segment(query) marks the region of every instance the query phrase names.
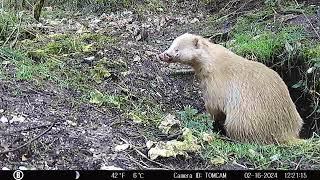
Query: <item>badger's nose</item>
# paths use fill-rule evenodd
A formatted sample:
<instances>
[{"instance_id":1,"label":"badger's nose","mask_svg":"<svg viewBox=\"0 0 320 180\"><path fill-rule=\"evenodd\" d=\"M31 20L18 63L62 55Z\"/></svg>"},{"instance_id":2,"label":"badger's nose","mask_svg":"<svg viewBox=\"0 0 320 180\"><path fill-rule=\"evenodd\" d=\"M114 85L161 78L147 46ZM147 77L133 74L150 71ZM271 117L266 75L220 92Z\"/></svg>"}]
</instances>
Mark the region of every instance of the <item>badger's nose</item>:
<instances>
[{"instance_id":1,"label":"badger's nose","mask_svg":"<svg viewBox=\"0 0 320 180\"><path fill-rule=\"evenodd\" d=\"M161 61L163 61L164 57L164 51L162 54L161 52L158 56Z\"/></svg>"},{"instance_id":2,"label":"badger's nose","mask_svg":"<svg viewBox=\"0 0 320 180\"><path fill-rule=\"evenodd\" d=\"M172 56L171 57L168 53L164 52L160 54L159 53L159 58L162 62L163 61L167 62L171 60Z\"/></svg>"}]
</instances>

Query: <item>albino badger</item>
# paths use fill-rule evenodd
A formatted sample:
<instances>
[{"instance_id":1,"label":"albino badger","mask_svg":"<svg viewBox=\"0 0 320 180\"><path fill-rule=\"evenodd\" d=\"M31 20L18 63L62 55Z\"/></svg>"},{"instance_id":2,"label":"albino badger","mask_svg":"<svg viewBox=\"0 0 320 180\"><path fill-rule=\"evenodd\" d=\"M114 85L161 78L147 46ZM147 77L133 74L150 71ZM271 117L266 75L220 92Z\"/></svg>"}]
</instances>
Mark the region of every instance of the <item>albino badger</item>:
<instances>
[{"instance_id":1,"label":"albino badger","mask_svg":"<svg viewBox=\"0 0 320 180\"><path fill-rule=\"evenodd\" d=\"M261 63L248 60L235 54L229 50L220 45L212 43L200 36L186 33L175 39L169 49L160 54L159 58L163 61L170 63L176 62L192 66L201 81L206 109L210 113L216 124L222 124L225 129L227 136L235 140L244 142L269 143L284 143L293 141L299 138L299 133L303 123L290 96L286 85L277 73Z\"/></svg>"}]
</instances>

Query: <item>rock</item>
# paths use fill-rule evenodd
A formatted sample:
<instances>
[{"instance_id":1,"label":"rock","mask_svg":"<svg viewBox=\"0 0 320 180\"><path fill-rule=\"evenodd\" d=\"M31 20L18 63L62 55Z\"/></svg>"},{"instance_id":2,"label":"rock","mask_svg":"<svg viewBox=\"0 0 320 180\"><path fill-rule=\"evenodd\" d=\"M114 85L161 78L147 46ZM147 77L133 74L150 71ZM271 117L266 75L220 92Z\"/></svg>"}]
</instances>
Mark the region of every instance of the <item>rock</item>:
<instances>
[{"instance_id":1,"label":"rock","mask_svg":"<svg viewBox=\"0 0 320 180\"><path fill-rule=\"evenodd\" d=\"M147 150L148 149L149 149L156 143L150 140L149 139L146 143Z\"/></svg>"},{"instance_id":2,"label":"rock","mask_svg":"<svg viewBox=\"0 0 320 180\"><path fill-rule=\"evenodd\" d=\"M9 122L11 123L16 122L20 122L20 123L25 121L25 118L23 116L19 115L18 116L14 115L13 115L11 120Z\"/></svg>"},{"instance_id":3,"label":"rock","mask_svg":"<svg viewBox=\"0 0 320 180\"><path fill-rule=\"evenodd\" d=\"M157 53L150 51L145 51L145 54L149 57L158 55L157 54Z\"/></svg>"},{"instance_id":4,"label":"rock","mask_svg":"<svg viewBox=\"0 0 320 180\"><path fill-rule=\"evenodd\" d=\"M190 23L193 24L200 22L198 18L195 18L191 20Z\"/></svg>"},{"instance_id":5,"label":"rock","mask_svg":"<svg viewBox=\"0 0 320 180\"><path fill-rule=\"evenodd\" d=\"M0 119L0 122L5 123L9 122L8 121L8 119L4 116L3 115Z\"/></svg>"},{"instance_id":6,"label":"rock","mask_svg":"<svg viewBox=\"0 0 320 180\"><path fill-rule=\"evenodd\" d=\"M66 120L67 124L70 124L72 126L77 126L77 123L70 120Z\"/></svg>"},{"instance_id":7,"label":"rock","mask_svg":"<svg viewBox=\"0 0 320 180\"><path fill-rule=\"evenodd\" d=\"M141 58L140 56L136 55L135 55L133 59L133 62L140 62Z\"/></svg>"},{"instance_id":8,"label":"rock","mask_svg":"<svg viewBox=\"0 0 320 180\"><path fill-rule=\"evenodd\" d=\"M89 61L87 62L92 62L95 58L95 56L92 56L84 58L84 60Z\"/></svg>"},{"instance_id":9,"label":"rock","mask_svg":"<svg viewBox=\"0 0 320 180\"><path fill-rule=\"evenodd\" d=\"M22 170L28 170L28 168L24 166L19 166L19 168L17 169Z\"/></svg>"},{"instance_id":10,"label":"rock","mask_svg":"<svg viewBox=\"0 0 320 180\"><path fill-rule=\"evenodd\" d=\"M128 144L120 144L122 145L118 145L115 147L115 151L118 152L123 151L129 148L131 146Z\"/></svg>"},{"instance_id":11,"label":"rock","mask_svg":"<svg viewBox=\"0 0 320 180\"><path fill-rule=\"evenodd\" d=\"M53 8L50 6L48 7L44 7L44 10L50 12L52 12Z\"/></svg>"}]
</instances>

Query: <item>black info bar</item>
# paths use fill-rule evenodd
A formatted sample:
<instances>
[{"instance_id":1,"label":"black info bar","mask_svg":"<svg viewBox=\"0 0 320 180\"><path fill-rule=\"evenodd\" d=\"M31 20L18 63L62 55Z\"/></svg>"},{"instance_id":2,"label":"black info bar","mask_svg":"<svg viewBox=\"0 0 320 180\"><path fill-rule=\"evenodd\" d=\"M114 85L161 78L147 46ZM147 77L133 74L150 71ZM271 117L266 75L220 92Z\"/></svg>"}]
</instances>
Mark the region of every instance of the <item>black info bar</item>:
<instances>
[{"instance_id":1,"label":"black info bar","mask_svg":"<svg viewBox=\"0 0 320 180\"><path fill-rule=\"evenodd\" d=\"M45 170L8 170L4 171L0 171L0 180L33 180L40 179L45 180L54 179L59 180L66 179L85 180L83 179L96 180L126 180L159 179L163 180L186 179L234 179L282 179L303 179L320 180L320 171L312 170L297 170L293 171L287 170L269 170L265 171L259 170L243 170L239 171L231 170L222 171L210 170L119 170L115 171L111 170Z\"/></svg>"}]
</instances>

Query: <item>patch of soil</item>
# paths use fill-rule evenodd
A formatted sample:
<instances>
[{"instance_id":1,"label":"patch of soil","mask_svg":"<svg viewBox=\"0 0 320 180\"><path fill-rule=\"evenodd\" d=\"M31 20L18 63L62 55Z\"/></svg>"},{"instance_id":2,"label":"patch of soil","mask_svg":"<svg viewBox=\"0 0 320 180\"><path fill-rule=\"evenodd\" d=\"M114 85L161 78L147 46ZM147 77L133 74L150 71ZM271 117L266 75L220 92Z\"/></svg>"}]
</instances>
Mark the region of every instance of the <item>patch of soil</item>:
<instances>
[{"instance_id":1,"label":"patch of soil","mask_svg":"<svg viewBox=\"0 0 320 180\"><path fill-rule=\"evenodd\" d=\"M6 117L8 122L0 122L1 136L1 151L14 148L27 142L47 129L51 123L56 123L50 131L16 151L0 155L0 167L5 167L11 169L16 169L22 166L31 169L98 169L102 167L113 166L125 169L154 168L179 169L204 169L213 167L198 156L193 154L192 158L177 158L161 159L156 162L147 159L138 152L148 155L145 144L148 139L143 135L147 132L157 132L158 130L135 123L116 110L103 107L97 107L77 101L79 94L70 89L62 89L52 84L48 83L42 86L36 86L35 83L11 80L0 80L0 86L0 117ZM190 105L204 111L202 97L198 87L198 83L193 75L174 75L173 70L182 68L177 65L168 65L158 61L156 55L170 44L172 38L177 36L184 32L195 32L205 18L203 15L196 17L192 15L186 16L181 14L153 15L144 19L129 11L119 13L104 14L100 16L85 16L70 20L60 19L53 20L43 19L43 26L50 29L50 34L59 33L73 33L85 26L92 32L106 33L119 38L120 42L113 46L108 46L100 50L105 53L99 56L106 57L112 61L124 60L130 73L122 77L119 72L114 72L115 78L108 78L101 84L101 88L110 93L117 94L122 93L120 87L125 87L131 95L138 98L143 97L155 102L159 102L166 111L182 110L184 106ZM139 152L132 148L121 152L115 152L115 146L127 142L139 148ZM21 121L10 122L14 116L19 116ZM194 22L190 26L190 20Z\"/></svg>"},{"instance_id":2,"label":"patch of soil","mask_svg":"<svg viewBox=\"0 0 320 180\"><path fill-rule=\"evenodd\" d=\"M0 154L0 167L6 167L10 169L16 169L22 166L39 169L99 169L106 166L113 166L125 169L143 169L154 168L177 169L212 169L216 168L201 158L199 154L192 155L188 158L171 158L152 161L145 158L147 154L146 141L149 140L146 134L153 132L151 136L155 136L158 132L157 128L136 124L116 110L103 107L98 107L77 101L78 94L69 89L61 89L49 83L40 88L31 83L11 80L0 80L0 117L7 117L9 122L15 116L23 117L20 121L0 123L1 143L1 150L16 147L26 142L45 130L51 123L55 122L53 128L47 133L35 141L17 151L6 154ZM137 99L146 98L159 103L165 112L180 110L189 105L203 112L204 106L201 93L199 87L199 83L193 74L179 75L174 73L179 69L188 69L188 67L172 64L164 64L157 59L156 55L167 48L170 44L174 37L186 32L201 34L209 37L217 32L225 32L232 23L232 19L227 20L219 26L209 26L207 21L213 13L204 10L191 14L181 8L179 12L168 12L160 14L151 14L143 17L139 14L127 11L88 16L84 15L71 19L42 20L45 27L50 29L50 33L75 33L86 29L91 32L104 33L118 38L119 42L99 50L97 57L106 57L112 61L124 60L128 67L128 74L122 77L121 72L114 72L114 78L108 78L101 84L101 88L112 94L122 93L121 87L128 89L129 93ZM115 145L129 143L136 147L118 152L114 150ZM249 3L244 10L257 6L262 1L245 1ZM237 169L242 168L232 164L227 164L221 169ZM244 5L239 1L235 1L238 8Z\"/></svg>"}]
</instances>

